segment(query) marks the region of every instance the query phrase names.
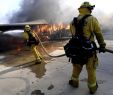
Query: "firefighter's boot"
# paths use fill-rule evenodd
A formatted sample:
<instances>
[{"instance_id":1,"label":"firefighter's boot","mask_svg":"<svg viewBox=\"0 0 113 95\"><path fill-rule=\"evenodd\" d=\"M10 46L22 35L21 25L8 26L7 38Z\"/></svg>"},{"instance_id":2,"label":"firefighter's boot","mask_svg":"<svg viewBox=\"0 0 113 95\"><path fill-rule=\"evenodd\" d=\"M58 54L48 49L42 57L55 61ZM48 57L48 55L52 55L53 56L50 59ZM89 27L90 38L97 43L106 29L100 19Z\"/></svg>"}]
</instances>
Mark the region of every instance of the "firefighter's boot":
<instances>
[{"instance_id":1,"label":"firefighter's boot","mask_svg":"<svg viewBox=\"0 0 113 95\"><path fill-rule=\"evenodd\" d=\"M96 92L98 88L98 84L96 82L96 86L92 87L89 88L90 94L95 94L95 92Z\"/></svg>"},{"instance_id":2,"label":"firefighter's boot","mask_svg":"<svg viewBox=\"0 0 113 95\"><path fill-rule=\"evenodd\" d=\"M69 80L69 85L70 85L75 88L78 88L79 86L79 81L71 80Z\"/></svg>"},{"instance_id":3,"label":"firefighter's boot","mask_svg":"<svg viewBox=\"0 0 113 95\"><path fill-rule=\"evenodd\" d=\"M42 62L42 60L40 58L35 60L35 64L41 64Z\"/></svg>"}]
</instances>

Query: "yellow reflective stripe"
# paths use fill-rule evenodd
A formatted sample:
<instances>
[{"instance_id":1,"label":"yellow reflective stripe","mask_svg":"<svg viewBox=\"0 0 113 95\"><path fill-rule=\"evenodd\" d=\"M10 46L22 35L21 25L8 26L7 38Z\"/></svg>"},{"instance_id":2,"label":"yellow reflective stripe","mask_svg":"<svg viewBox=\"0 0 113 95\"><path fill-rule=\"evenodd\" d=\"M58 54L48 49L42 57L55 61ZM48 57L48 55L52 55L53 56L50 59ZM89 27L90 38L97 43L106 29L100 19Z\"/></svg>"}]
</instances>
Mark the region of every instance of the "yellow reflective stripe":
<instances>
[{"instance_id":1,"label":"yellow reflective stripe","mask_svg":"<svg viewBox=\"0 0 113 95\"><path fill-rule=\"evenodd\" d=\"M34 38L35 36L35 32L33 30L32 34Z\"/></svg>"},{"instance_id":2,"label":"yellow reflective stripe","mask_svg":"<svg viewBox=\"0 0 113 95\"><path fill-rule=\"evenodd\" d=\"M71 76L71 80L79 81L78 80L78 78L72 77Z\"/></svg>"},{"instance_id":3,"label":"yellow reflective stripe","mask_svg":"<svg viewBox=\"0 0 113 95\"><path fill-rule=\"evenodd\" d=\"M96 86L96 82L92 84L88 84L88 87L91 88Z\"/></svg>"},{"instance_id":4,"label":"yellow reflective stripe","mask_svg":"<svg viewBox=\"0 0 113 95\"><path fill-rule=\"evenodd\" d=\"M37 51L37 47L35 45L33 48L35 53L36 53L37 56L35 56L39 58L37 59L42 59L42 57L38 50Z\"/></svg>"}]
</instances>

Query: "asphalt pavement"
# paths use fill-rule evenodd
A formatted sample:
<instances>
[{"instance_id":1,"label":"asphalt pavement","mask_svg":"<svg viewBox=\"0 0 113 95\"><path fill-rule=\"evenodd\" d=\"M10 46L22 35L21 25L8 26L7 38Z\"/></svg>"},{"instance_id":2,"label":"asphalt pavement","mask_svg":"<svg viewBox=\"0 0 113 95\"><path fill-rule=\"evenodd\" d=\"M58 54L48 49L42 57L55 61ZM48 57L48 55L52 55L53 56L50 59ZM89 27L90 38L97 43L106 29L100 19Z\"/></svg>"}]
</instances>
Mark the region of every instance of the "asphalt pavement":
<instances>
[{"instance_id":1,"label":"asphalt pavement","mask_svg":"<svg viewBox=\"0 0 113 95\"><path fill-rule=\"evenodd\" d=\"M81 71L80 80L80 84L79 88L76 89L67 84L71 76L72 68L72 64L68 62L68 58L65 56L57 58L51 58L43 63L41 64L34 64L33 59L31 62L32 56L29 59L27 66L21 66L21 65L18 67L7 65L4 64L0 65L1 68L0 73L0 95L90 95L89 92L87 85L87 73L85 67L84 65L84 67L82 73ZM99 87L97 91L94 95L113 95L113 54L107 53L100 53L99 55L98 53L99 61L99 65L97 68L97 82L99 85ZM53 55L60 54L64 52L63 49L60 48L52 52ZM113 50L113 41L107 41L107 48L108 48ZM28 60L24 58L24 63L25 62L28 61ZM20 59L22 60L19 55L19 57L15 60Z\"/></svg>"}]
</instances>

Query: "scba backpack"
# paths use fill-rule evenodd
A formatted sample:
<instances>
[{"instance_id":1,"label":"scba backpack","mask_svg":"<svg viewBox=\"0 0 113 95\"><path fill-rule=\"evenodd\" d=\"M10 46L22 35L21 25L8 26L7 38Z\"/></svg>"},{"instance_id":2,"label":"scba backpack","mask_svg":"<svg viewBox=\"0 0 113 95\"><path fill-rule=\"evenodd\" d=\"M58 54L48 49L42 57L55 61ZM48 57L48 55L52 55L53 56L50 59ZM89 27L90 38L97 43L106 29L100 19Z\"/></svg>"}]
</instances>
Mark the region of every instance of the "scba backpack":
<instances>
[{"instance_id":1,"label":"scba backpack","mask_svg":"<svg viewBox=\"0 0 113 95\"><path fill-rule=\"evenodd\" d=\"M95 42L90 41L90 38L86 39L83 35L83 28L85 20L87 17L91 16L92 15L88 15L84 16L77 24L77 18L74 18L73 24L76 28L78 32L79 30L79 33L75 34L64 47L64 49L66 56L70 58L73 64L74 63L86 63L88 59L88 58L92 57L94 52L95 52L96 46Z\"/></svg>"},{"instance_id":2,"label":"scba backpack","mask_svg":"<svg viewBox=\"0 0 113 95\"><path fill-rule=\"evenodd\" d=\"M27 46L32 46L33 44L38 45L39 43L38 39L37 41L36 39L31 32L32 31L28 32L27 32L29 36L29 38L27 42Z\"/></svg>"}]
</instances>

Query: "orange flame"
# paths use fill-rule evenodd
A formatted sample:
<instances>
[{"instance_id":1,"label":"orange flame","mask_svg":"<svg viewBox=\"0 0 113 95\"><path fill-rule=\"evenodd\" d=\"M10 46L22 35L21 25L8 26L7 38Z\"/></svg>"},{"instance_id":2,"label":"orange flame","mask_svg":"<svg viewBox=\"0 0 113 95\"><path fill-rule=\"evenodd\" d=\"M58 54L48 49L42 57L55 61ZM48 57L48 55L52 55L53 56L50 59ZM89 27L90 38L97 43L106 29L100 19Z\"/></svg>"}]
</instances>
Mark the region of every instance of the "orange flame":
<instances>
[{"instance_id":1,"label":"orange flame","mask_svg":"<svg viewBox=\"0 0 113 95\"><path fill-rule=\"evenodd\" d=\"M60 24L46 25L41 25L37 26L36 32L40 33L41 32L51 32L49 33L56 31L64 29L68 30L70 27L70 25L68 25L60 23Z\"/></svg>"},{"instance_id":2,"label":"orange flame","mask_svg":"<svg viewBox=\"0 0 113 95\"><path fill-rule=\"evenodd\" d=\"M70 26L71 25L66 24L58 23L60 24L56 24L46 25L48 24L44 25L38 25L36 29L34 30L37 34L38 32L38 36L43 40L45 40L49 39L49 36L54 32L55 32L59 31L63 29L64 30L69 30Z\"/></svg>"}]
</instances>

